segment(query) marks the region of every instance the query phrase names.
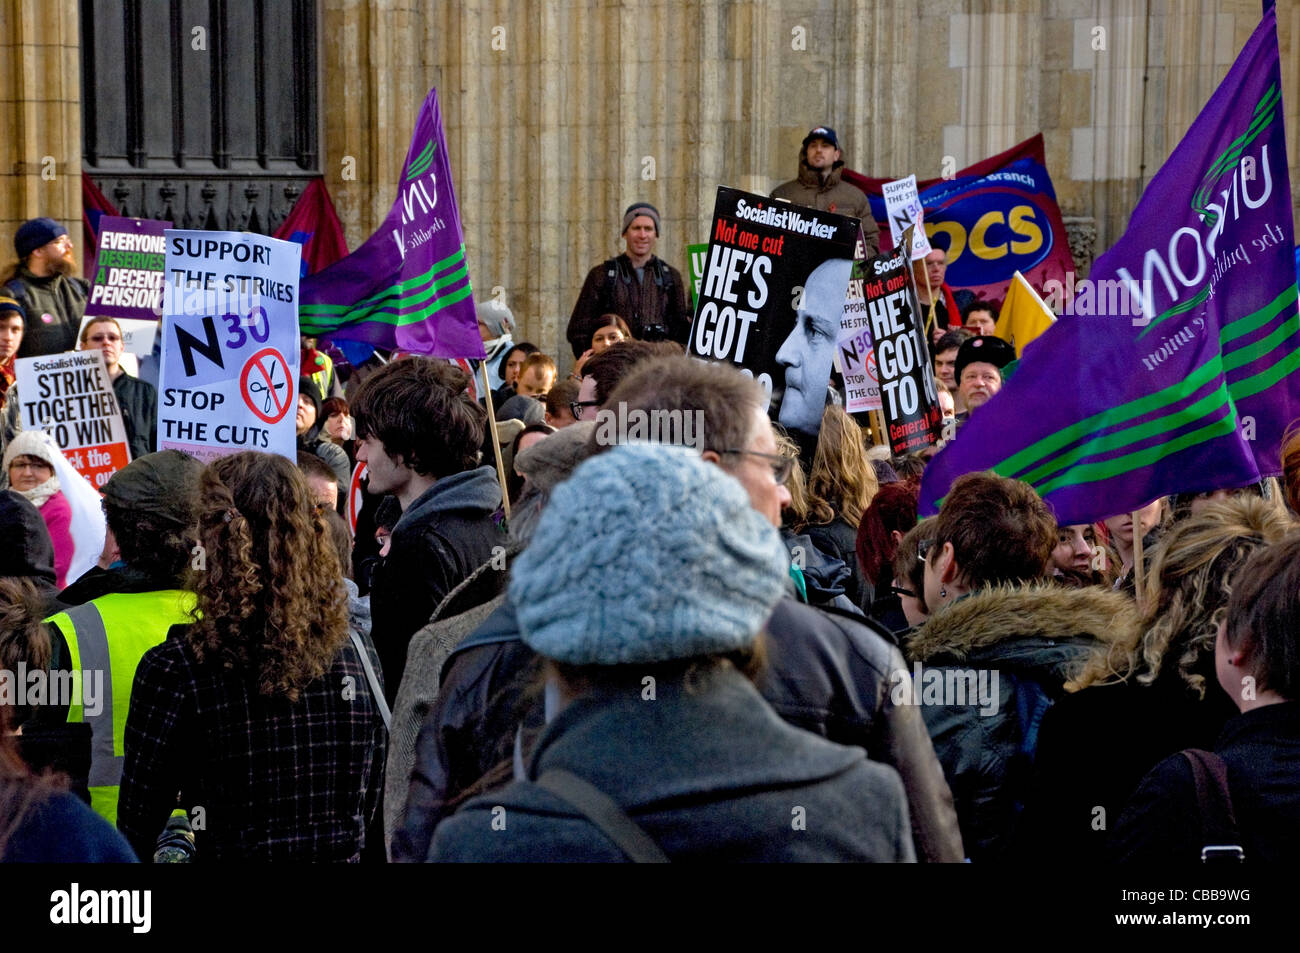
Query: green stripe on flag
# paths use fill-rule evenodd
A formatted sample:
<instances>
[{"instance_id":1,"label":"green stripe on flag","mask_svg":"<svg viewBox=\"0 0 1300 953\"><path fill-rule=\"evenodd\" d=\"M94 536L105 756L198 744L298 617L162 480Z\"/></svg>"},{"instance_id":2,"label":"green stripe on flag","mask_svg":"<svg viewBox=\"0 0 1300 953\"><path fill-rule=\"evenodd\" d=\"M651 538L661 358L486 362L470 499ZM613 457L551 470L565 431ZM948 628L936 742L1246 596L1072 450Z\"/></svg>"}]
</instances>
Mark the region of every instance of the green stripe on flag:
<instances>
[{"instance_id":1,"label":"green stripe on flag","mask_svg":"<svg viewBox=\"0 0 1300 953\"><path fill-rule=\"evenodd\" d=\"M436 302L418 312L402 315L396 315L379 313L368 315L365 320L371 323L381 323L393 325L398 327L421 323L441 310L472 295L472 286L467 283L463 287L437 299Z\"/></svg>"},{"instance_id":2,"label":"green stripe on flag","mask_svg":"<svg viewBox=\"0 0 1300 953\"><path fill-rule=\"evenodd\" d=\"M1238 381L1229 385L1229 393L1235 401L1243 400L1270 388L1300 367L1300 350L1296 350L1287 355L1269 368L1256 374Z\"/></svg>"},{"instance_id":3,"label":"green stripe on flag","mask_svg":"<svg viewBox=\"0 0 1300 953\"><path fill-rule=\"evenodd\" d=\"M434 264L427 272L396 285L351 305L307 304L300 306L300 314L305 313L314 315L343 314L361 309L368 309L384 304L387 298L401 299L411 289L424 286L438 273L459 264L463 263L465 249L462 244L457 252Z\"/></svg>"},{"instance_id":4,"label":"green stripe on flag","mask_svg":"<svg viewBox=\"0 0 1300 953\"><path fill-rule=\"evenodd\" d=\"M1036 484L1048 477L1075 464L1083 458L1113 451L1178 429L1201 418L1206 418L1225 404L1230 398L1226 389L1223 385L1185 408L1125 429L1097 437L1019 477L1030 484Z\"/></svg>"},{"instance_id":5,"label":"green stripe on flag","mask_svg":"<svg viewBox=\"0 0 1300 953\"><path fill-rule=\"evenodd\" d=\"M1295 303L1297 296L1296 286L1292 285L1266 306L1257 311L1222 326L1220 330L1220 342L1225 345L1234 340L1250 333L1268 323L1289 304Z\"/></svg>"},{"instance_id":6,"label":"green stripe on flag","mask_svg":"<svg viewBox=\"0 0 1300 953\"><path fill-rule=\"evenodd\" d=\"M1035 487L1041 497L1061 487L1103 481L1151 465L1166 457L1188 448L1234 432L1237 425L1235 410L1230 406L1230 413L1224 418L1170 441L1106 461L1078 466L1056 479Z\"/></svg>"},{"instance_id":7,"label":"green stripe on flag","mask_svg":"<svg viewBox=\"0 0 1300 953\"><path fill-rule=\"evenodd\" d=\"M1266 337L1250 345L1236 349L1224 355L1224 364L1225 372L1231 371L1260 359L1281 345L1285 339L1300 331L1300 314L1293 314L1290 318Z\"/></svg>"},{"instance_id":8,"label":"green stripe on flag","mask_svg":"<svg viewBox=\"0 0 1300 953\"><path fill-rule=\"evenodd\" d=\"M1184 313L1202 303L1208 298L1211 285L1207 284L1192 298L1170 308L1153 319L1138 336L1138 341L1168 318Z\"/></svg>"},{"instance_id":9,"label":"green stripe on flag","mask_svg":"<svg viewBox=\"0 0 1300 953\"><path fill-rule=\"evenodd\" d=\"M406 177L408 181L412 180L423 172L431 162L434 151L434 143L430 140L422 150L418 156L412 161L410 169Z\"/></svg>"},{"instance_id":10,"label":"green stripe on flag","mask_svg":"<svg viewBox=\"0 0 1300 953\"><path fill-rule=\"evenodd\" d=\"M998 472L1004 475L1013 476L1035 465L1047 462L1052 455L1090 434L1125 422L1174 404L1223 373L1221 362L1217 354L1181 381L1157 392L1093 415L1034 443L993 467Z\"/></svg>"}]
</instances>

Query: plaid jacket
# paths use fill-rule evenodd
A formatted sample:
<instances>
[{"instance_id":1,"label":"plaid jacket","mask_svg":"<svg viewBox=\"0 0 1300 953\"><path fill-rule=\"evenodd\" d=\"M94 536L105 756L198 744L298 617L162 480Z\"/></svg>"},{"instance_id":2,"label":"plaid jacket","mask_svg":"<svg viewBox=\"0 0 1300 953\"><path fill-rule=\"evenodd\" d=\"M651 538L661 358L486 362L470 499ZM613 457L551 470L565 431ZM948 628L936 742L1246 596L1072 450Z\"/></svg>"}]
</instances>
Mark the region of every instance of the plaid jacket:
<instances>
[{"instance_id":1,"label":"plaid jacket","mask_svg":"<svg viewBox=\"0 0 1300 953\"><path fill-rule=\"evenodd\" d=\"M218 664L199 664L176 626L167 641L145 653L136 672L124 738L125 761L118 806L118 826L142 859L149 859L171 812L179 806L190 813L199 860L304 861L356 860L364 844L365 831L378 809L386 754L386 731L357 651L349 639L328 673L303 689L298 701L260 695L247 672L225 670ZM362 638L378 677L383 679L372 643Z\"/></svg>"}]
</instances>

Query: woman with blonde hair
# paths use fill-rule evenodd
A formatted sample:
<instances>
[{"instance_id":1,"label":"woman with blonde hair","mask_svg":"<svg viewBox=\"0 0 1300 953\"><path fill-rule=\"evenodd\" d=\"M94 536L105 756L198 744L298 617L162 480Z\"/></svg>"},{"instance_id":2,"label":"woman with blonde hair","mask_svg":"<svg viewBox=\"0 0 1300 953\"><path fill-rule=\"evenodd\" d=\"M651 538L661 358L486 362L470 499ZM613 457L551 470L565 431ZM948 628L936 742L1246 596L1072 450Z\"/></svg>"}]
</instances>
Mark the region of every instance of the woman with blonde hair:
<instances>
[{"instance_id":1,"label":"woman with blonde hair","mask_svg":"<svg viewBox=\"0 0 1300 953\"><path fill-rule=\"evenodd\" d=\"M813 512L804 531L821 551L844 562L851 572L845 586L847 597L864 612L869 612L874 594L874 581L864 577L856 555L857 532L864 513L879 489L879 484L873 467L866 456L863 430L841 406L825 407L808 482L808 492Z\"/></svg>"},{"instance_id":2,"label":"woman with blonde hair","mask_svg":"<svg viewBox=\"0 0 1300 953\"><path fill-rule=\"evenodd\" d=\"M1202 512L1171 525L1152 556L1147 575L1146 603L1138 630L1096 652L1066 689L1074 692L1049 709L1041 725L1035 763L1035 786L1025 812L1025 851L1048 850L1054 855L1104 861L1107 831L1147 771L1170 754L1189 747L1212 748L1221 728L1238 710L1216 681L1214 651L1217 630L1225 615L1237 572L1253 553L1281 539L1295 524L1259 497L1240 497L1206 506Z\"/></svg>"},{"instance_id":3,"label":"woman with blonde hair","mask_svg":"<svg viewBox=\"0 0 1300 953\"><path fill-rule=\"evenodd\" d=\"M205 860L358 861L378 805L385 756L387 719L378 658L368 638L349 630L343 577L328 529L317 512L304 477L290 461L277 455L244 451L212 462L200 475L199 545L189 584L198 597L192 625L174 627L167 641L145 653L137 670L125 732L125 762L119 802L118 825L140 856L149 856L174 807L204 807L204 827L194 831L198 856Z\"/></svg>"}]
</instances>

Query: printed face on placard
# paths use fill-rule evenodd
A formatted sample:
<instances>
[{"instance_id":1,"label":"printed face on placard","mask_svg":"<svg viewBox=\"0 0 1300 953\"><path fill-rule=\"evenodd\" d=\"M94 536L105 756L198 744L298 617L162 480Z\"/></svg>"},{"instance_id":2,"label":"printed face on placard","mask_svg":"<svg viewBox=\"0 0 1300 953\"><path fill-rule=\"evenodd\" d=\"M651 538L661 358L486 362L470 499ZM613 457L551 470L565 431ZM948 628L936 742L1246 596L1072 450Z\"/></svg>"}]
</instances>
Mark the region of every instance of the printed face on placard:
<instances>
[{"instance_id":1,"label":"printed face on placard","mask_svg":"<svg viewBox=\"0 0 1300 953\"><path fill-rule=\"evenodd\" d=\"M777 419L784 427L809 433L818 433L824 407L852 264L849 259L833 259L819 265L808 277L794 326L776 354L776 361L783 366L785 388Z\"/></svg>"}]
</instances>

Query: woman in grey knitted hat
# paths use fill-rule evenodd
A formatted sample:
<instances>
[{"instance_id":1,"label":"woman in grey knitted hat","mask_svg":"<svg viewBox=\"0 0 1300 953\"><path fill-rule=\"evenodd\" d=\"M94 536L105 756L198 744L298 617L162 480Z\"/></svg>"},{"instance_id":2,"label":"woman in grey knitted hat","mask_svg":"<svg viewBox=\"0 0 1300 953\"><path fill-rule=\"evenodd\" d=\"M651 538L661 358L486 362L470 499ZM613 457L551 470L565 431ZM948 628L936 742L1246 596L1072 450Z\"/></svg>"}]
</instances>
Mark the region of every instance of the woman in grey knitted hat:
<instances>
[{"instance_id":1,"label":"woman in grey knitted hat","mask_svg":"<svg viewBox=\"0 0 1300 953\"><path fill-rule=\"evenodd\" d=\"M738 481L687 448L630 443L589 459L553 490L527 547L513 566L510 588L524 642L546 659L546 729L508 787L470 801L436 828L428 859L439 861L807 860L910 860L914 858L904 790L894 769L868 762L862 750L836 745L787 724L764 701L746 675L762 662L761 628L786 588L788 556L776 530L755 509Z\"/></svg>"}]
</instances>

